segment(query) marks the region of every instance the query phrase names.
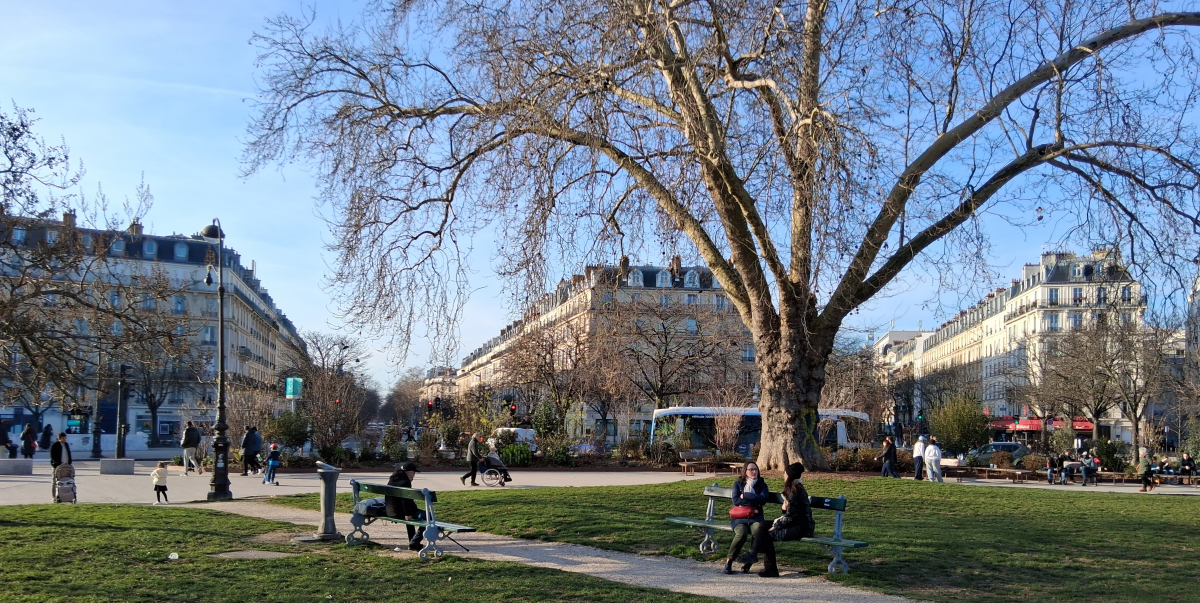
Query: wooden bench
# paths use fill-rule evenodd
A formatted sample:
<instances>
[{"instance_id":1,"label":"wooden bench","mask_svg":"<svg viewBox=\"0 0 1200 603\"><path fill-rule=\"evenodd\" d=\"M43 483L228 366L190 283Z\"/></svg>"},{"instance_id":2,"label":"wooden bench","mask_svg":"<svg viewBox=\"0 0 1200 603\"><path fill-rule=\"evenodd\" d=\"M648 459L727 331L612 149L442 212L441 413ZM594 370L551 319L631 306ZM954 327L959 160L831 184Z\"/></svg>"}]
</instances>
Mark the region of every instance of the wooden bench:
<instances>
[{"instance_id":1,"label":"wooden bench","mask_svg":"<svg viewBox=\"0 0 1200 603\"><path fill-rule=\"evenodd\" d=\"M350 519L353 529L346 537L346 543L353 546L369 541L370 537L364 528L378 519L422 528L426 544L419 552L419 557L424 560L434 557L439 558L443 556L443 551L437 543L441 539L446 538L468 551L447 534L477 532L476 528L437 521L434 505L437 501L436 493L427 489L416 489L361 482L350 480L355 510ZM390 496L424 502L423 518L412 520L389 517L382 513L360 514L357 509L362 500L362 493L369 493L384 496Z\"/></svg>"},{"instance_id":2,"label":"wooden bench","mask_svg":"<svg viewBox=\"0 0 1200 603\"><path fill-rule=\"evenodd\" d=\"M833 574L839 572L848 573L849 566L842 556L844 548L860 548L869 546L867 542L842 539L843 515L846 505L845 495L836 498L810 496L810 504L813 510L826 510L835 512L833 533L831 537L806 537L797 541L818 545L832 555L833 559L828 566L828 573ZM714 554L719 546L713 536L715 531L734 531L728 518L715 519L716 503L717 499L732 503L733 488L723 488L715 484L704 487L704 494L708 499L706 514L704 519L697 519L682 517L667 517L667 522L695 528L704 535L700 545L701 554ZM781 493L770 493L768 503L782 504L783 500Z\"/></svg>"}]
</instances>

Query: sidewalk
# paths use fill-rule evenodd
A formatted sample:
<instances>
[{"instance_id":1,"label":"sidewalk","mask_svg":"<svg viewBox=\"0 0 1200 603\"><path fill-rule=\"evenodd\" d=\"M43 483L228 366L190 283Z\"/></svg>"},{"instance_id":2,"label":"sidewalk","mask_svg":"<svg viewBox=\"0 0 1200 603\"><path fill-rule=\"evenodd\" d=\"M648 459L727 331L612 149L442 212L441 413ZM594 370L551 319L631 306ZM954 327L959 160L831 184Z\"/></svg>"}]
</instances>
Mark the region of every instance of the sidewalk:
<instances>
[{"instance_id":1,"label":"sidewalk","mask_svg":"<svg viewBox=\"0 0 1200 603\"><path fill-rule=\"evenodd\" d=\"M720 563L706 563L663 556L647 556L606 551L585 546L512 538L483 533L466 533L454 537L471 551L465 552L451 542L443 541L443 550L452 555L496 561L506 561L588 575L620 583L714 597L747 603L768 603L778 601L854 603L907 603L907 599L849 588L817 576L803 575L783 567L780 579L764 579L752 574L723 575ZM315 527L321 522L320 513L254 501L236 501L223 503L185 505L196 508L203 508ZM372 541L390 548L408 544L404 526L378 521L368 528ZM349 514L339 514L335 515L338 529L344 532L350 529ZM382 554L413 558L417 554L406 549L400 552L386 552Z\"/></svg>"}]
</instances>

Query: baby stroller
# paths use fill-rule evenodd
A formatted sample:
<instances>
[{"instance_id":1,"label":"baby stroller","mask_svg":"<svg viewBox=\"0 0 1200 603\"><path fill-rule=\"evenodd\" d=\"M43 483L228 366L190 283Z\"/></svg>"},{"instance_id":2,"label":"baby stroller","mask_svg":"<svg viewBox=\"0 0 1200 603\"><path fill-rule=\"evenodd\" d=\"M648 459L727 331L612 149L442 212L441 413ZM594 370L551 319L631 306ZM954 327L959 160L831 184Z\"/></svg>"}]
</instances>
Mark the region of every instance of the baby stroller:
<instances>
[{"instance_id":1,"label":"baby stroller","mask_svg":"<svg viewBox=\"0 0 1200 603\"><path fill-rule=\"evenodd\" d=\"M482 476L483 483L487 486L491 487L498 486L504 487L508 481L512 481L506 466L500 458L497 452L493 450L480 463L480 472Z\"/></svg>"},{"instance_id":2,"label":"baby stroller","mask_svg":"<svg viewBox=\"0 0 1200 603\"><path fill-rule=\"evenodd\" d=\"M71 464L63 464L55 468L53 474L53 498L55 503L77 503L76 495L75 472Z\"/></svg>"}]
</instances>

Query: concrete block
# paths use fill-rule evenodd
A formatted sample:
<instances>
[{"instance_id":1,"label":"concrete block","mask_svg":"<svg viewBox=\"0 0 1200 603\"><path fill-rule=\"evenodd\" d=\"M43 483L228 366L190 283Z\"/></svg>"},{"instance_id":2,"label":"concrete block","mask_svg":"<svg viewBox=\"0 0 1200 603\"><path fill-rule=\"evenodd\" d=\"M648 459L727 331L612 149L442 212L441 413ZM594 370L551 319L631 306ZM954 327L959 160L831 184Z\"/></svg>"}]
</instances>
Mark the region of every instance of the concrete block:
<instances>
[{"instance_id":1,"label":"concrete block","mask_svg":"<svg viewBox=\"0 0 1200 603\"><path fill-rule=\"evenodd\" d=\"M4 458L0 460L0 475L33 475L33 463L32 459L21 458L19 459L12 459Z\"/></svg>"},{"instance_id":2,"label":"concrete block","mask_svg":"<svg viewBox=\"0 0 1200 603\"><path fill-rule=\"evenodd\" d=\"M134 459L100 459L100 474L125 475L134 475Z\"/></svg>"}]
</instances>

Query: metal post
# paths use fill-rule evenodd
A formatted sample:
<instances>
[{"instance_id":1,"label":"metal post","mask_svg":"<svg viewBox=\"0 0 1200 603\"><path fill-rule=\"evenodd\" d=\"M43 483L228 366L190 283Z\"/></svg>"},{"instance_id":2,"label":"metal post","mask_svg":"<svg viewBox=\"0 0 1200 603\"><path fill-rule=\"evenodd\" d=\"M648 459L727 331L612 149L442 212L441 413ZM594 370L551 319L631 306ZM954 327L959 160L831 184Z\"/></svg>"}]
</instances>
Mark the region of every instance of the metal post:
<instances>
[{"instance_id":1,"label":"metal post","mask_svg":"<svg viewBox=\"0 0 1200 603\"><path fill-rule=\"evenodd\" d=\"M215 428L216 434L214 441L214 468L207 500L225 500L232 499L228 474L229 440L227 434L228 426L226 422L225 389L225 342L224 338L225 324L224 299L225 291L223 283L224 264L223 257L223 244L224 234L218 219L214 219L215 232L207 226L201 234L212 233L218 240L218 331L217 342L219 350L218 359L218 408Z\"/></svg>"},{"instance_id":2,"label":"metal post","mask_svg":"<svg viewBox=\"0 0 1200 603\"><path fill-rule=\"evenodd\" d=\"M319 531L313 534L313 539L324 540L339 540L343 537L336 529L334 518L334 511L336 500L336 488L341 469L322 462L317 462L317 472L322 484L320 499L323 519Z\"/></svg>"},{"instance_id":3,"label":"metal post","mask_svg":"<svg viewBox=\"0 0 1200 603\"><path fill-rule=\"evenodd\" d=\"M92 427L91 425L92 441L91 458L96 459L103 458L101 447L101 436L99 406L99 398L97 395L96 404L93 406L91 415Z\"/></svg>"},{"instance_id":4,"label":"metal post","mask_svg":"<svg viewBox=\"0 0 1200 603\"><path fill-rule=\"evenodd\" d=\"M127 371L130 367L127 365L120 365L118 385L117 416L116 451L115 458L125 458L125 435L127 431L127 407L125 391L125 384Z\"/></svg>"}]
</instances>

